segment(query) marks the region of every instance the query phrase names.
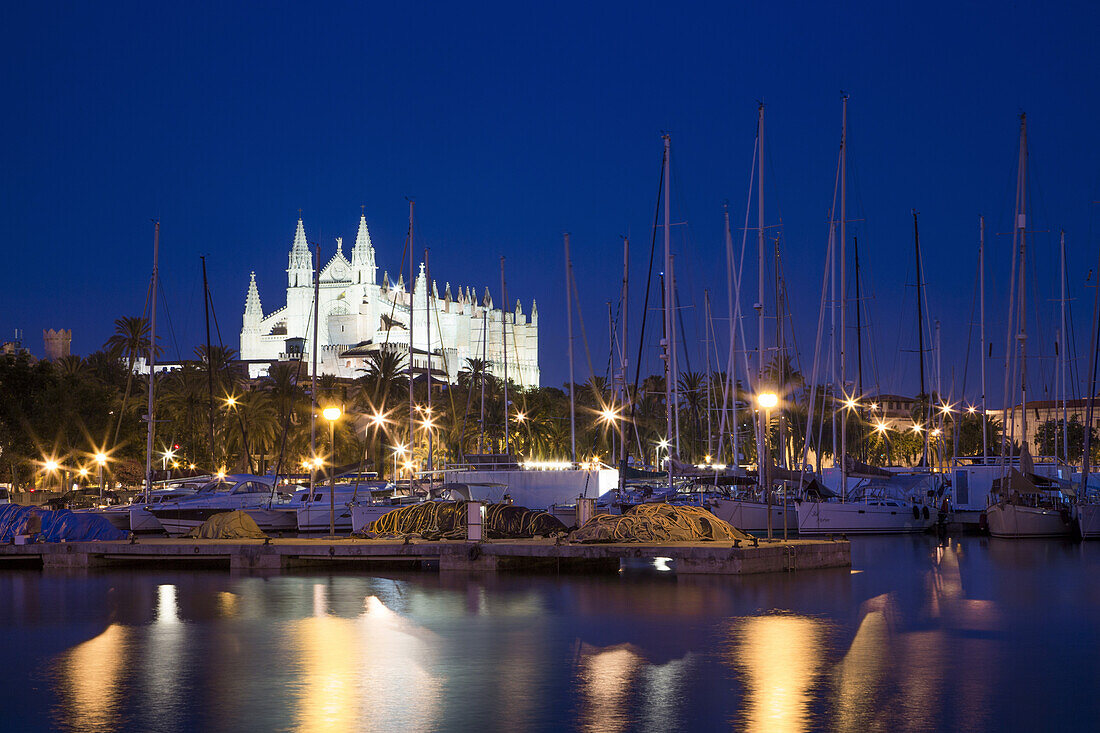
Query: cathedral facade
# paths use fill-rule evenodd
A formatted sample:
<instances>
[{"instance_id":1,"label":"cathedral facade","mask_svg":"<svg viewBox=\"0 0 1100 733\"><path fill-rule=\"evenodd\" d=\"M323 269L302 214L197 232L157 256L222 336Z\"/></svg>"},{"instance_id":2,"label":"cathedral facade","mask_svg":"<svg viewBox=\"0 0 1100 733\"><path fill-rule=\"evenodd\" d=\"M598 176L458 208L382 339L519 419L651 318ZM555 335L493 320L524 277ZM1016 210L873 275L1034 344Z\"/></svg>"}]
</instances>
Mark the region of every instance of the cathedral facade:
<instances>
[{"instance_id":1,"label":"cathedral facade","mask_svg":"<svg viewBox=\"0 0 1100 733\"><path fill-rule=\"evenodd\" d=\"M318 373L350 378L362 377L373 352L386 349L398 355L407 370L411 327L413 364L418 380L430 371L434 380L454 383L470 358L484 360L493 376L503 377L506 367L509 380L523 387L539 386L537 305L533 302L528 317L517 299L514 310L495 309L487 287L479 300L474 288L445 284L441 295L435 280L428 284L423 263L412 286L407 288L402 275L393 283L385 272L378 283L375 253L364 214L360 218L357 235L349 257L345 257L341 238L337 238L337 251L319 272L317 339L314 345L314 268L301 217L290 249L287 273L286 306L264 314L254 272L248 285L240 342L240 358L248 363L250 376L262 376L274 362L303 359L303 374L309 374L314 347L317 351Z\"/></svg>"}]
</instances>

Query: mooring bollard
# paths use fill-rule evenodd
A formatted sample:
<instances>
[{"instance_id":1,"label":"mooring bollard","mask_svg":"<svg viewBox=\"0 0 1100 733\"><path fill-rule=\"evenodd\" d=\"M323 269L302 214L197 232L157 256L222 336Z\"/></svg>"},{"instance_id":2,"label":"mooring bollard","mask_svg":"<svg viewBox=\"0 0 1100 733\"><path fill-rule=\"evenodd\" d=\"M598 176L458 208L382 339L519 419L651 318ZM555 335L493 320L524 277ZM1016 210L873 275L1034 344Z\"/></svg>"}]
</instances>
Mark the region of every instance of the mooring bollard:
<instances>
[{"instance_id":1,"label":"mooring bollard","mask_svg":"<svg viewBox=\"0 0 1100 733\"><path fill-rule=\"evenodd\" d=\"M471 501L467 503L467 541L481 542L483 536L484 503Z\"/></svg>"},{"instance_id":2,"label":"mooring bollard","mask_svg":"<svg viewBox=\"0 0 1100 733\"><path fill-rule=\"evenodd\" d=\"M576 517L576 523L578 528L583 526L595 516L596 498L579 497L577 500Z\"/></svg>"}]
</instances>

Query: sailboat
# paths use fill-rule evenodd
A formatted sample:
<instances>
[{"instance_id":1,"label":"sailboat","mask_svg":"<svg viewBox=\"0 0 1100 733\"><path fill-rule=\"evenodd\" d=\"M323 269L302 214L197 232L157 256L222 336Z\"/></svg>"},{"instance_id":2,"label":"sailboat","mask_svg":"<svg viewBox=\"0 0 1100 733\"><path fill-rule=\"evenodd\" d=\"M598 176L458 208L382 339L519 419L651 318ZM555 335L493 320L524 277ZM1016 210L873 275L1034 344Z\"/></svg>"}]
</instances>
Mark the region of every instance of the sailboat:
<instances>
[{"instance_id":1,"label":"sailboat","mask_svg":"<svg viewBox=\"0 0 1100 733\"><path fill-rule=\"evenodd\" d=\"M1035 475L1028 447L1027 416L1027 365L1026 256L1027 194L1026 190L1027 156L1026 114L1021 114L1017 184L1013 243L1017 250L1014 254L1014 288L1015 304L1010 297L1010 311L1016 306L1016 341L1019 345L1018 361L1020 378L1021 432L1022 447L1017 468L1011 463L1002 463L1002 476L995 480L991 493L992 504L986 509L986 522L993 537L1014 538L1068 536L1071 532L1068 495L1072 490L1069 483ZM1009 379L1011 359L1006 359L1006 384ZM1011 391L1006 389L1006 402Z\"/></svg>"}]
</instances>

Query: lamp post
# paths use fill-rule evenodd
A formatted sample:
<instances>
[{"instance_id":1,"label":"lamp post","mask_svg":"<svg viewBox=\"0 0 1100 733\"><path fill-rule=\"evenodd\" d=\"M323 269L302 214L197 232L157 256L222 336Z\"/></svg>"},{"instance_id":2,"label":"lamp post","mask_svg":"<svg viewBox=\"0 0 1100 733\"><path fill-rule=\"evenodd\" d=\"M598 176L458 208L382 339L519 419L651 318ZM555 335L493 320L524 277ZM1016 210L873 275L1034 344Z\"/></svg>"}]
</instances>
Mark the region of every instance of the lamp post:
<instances>
[{"instance_id":1,"label":"lamp post","mask_svg":"<svg viewBox=\"0 0 1100 733\"><path fill-rule=\"evenodd\" d=\"M770 459L767 441L767 436L770 423L770 410L778 404L778 396L772 392L764 392L757 395L757 403L764 412L764 419L760 430L761 437L758 460L759 466L759 481L766 500L767 522L767 537L770 541L773 537L770 483L768 476L770 464ZM786 507L784 506L784 518L786 515Z\"/></svg>"},{"instance_id":2,"label":"lamp post","mask_svg":"<svg viewBox=\"0 0 1100 733\"><path fill-rule=\"evenodd\" d=\"M406 455L406 445L400 444L395 447L393 452L394 472L394 483L396 484L399 478L398 465L398 457L399 455L403 457Z\"/></svg>"},{"instance_id":3,"label":"lamp post","mask_svg":"<svg viewBox=\"0 0 1100 733\"><path fill-rule=\"evenodd\" d=\"M324 418L329 422L330 428L330 443L332 454L332 468L330 474L330 536L335 536L335 502L334 498L335 488L335 473L336 461L335 438L335 423L341 416L342 412L339 407L331 406L324 409L322 413Z\"/></svg>"},{"instance_id":4,"label":"lamp post","mask_svg":"<svg viewBox=\"0 0 1100 733\"><path fill-rule=\"evenodd\" d=\"M101 499L104 494L103 472L107 461L107 457L105 453L101 452L97 452L94 457L97 465L97 479L99 486L99 495Z\"/></svg>"}]
</instances>

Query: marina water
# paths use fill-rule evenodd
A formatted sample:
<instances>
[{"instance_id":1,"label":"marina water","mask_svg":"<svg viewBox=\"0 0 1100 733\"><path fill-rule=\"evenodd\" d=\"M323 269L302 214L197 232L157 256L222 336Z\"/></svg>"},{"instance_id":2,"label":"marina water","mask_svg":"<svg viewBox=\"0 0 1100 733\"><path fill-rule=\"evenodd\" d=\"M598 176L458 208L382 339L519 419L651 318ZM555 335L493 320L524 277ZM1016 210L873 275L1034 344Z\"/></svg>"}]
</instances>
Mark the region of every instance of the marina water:
<instances>
[{"instance_id":1,"label":"marina water","mask_svg":"<svg viewBox=\"0 0 1100 733\"><path fill-rule=\"evenodd\" d=\"M394 574L296 574L257 578L218 571L126 570L65 574L9 569L0 572L0 705L5 729L208 731L291 730L768 730L1028 730L1095 726L1100 710L1094 691L1100 681L1100 543L919 537L854 538L852 569L740 577L684 576L646 566L609 576Z\"/></svg>"}]
</instances>

